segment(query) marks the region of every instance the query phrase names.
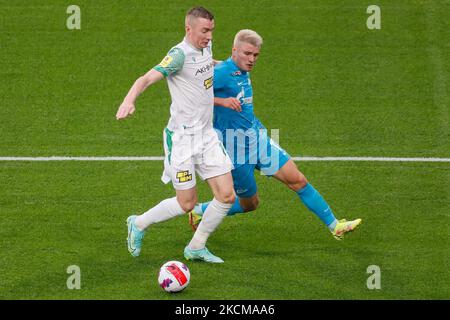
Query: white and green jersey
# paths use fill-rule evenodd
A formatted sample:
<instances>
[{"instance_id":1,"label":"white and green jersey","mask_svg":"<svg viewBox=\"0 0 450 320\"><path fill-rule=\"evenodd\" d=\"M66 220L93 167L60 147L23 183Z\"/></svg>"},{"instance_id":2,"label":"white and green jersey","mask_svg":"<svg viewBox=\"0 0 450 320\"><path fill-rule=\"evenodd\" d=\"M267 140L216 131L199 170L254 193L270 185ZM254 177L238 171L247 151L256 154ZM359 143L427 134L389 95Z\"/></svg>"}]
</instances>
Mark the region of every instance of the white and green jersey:
<instances>
[{"instance_id":1,"label":"white and green jersey","mask_svg":"<svg viewBox=\"0 0 450 320\"><path fill-rule=\"evenodd\" d=\"M188 133L194 133L200 130L212 128L213 108L214 104L213 81L213 62L212 58L211 41L205 49L194 48L185 38L182 42L178 44L170 50L165 58L154 69L162 73L167 79L170 93L172 101L170 109L170 117L167 128L172 131L180 131Z\"/></svg>"}]
</instances>

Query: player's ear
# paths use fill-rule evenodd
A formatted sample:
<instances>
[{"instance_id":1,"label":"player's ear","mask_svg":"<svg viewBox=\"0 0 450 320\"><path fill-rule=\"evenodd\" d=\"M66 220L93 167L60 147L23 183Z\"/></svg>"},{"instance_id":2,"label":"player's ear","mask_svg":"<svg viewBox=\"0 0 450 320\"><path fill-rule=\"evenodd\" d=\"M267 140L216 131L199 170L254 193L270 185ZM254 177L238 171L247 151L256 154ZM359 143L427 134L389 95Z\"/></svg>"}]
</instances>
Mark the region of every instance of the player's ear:
<instances>
[{"instance_id":1,"label":"player's ear","mask_svg":"<svg viewBox=\"0 0 450 320\"><path fill-rule=\"evenodd\" d=\"M186 32L190 32L191 28L191 24L190 26L191 21L190 21L189 17L186 17L185 20L185 30Z\"/></svg>"},{"instance_id":2,"label":"player's ear","mask_svg":"<svg viewBox=\"0 0 450 320\"><path fill-rule=\"evenodd\" d=\"M234 46L233 45L232 51L232 55L233 57L237 57L238 55L238 48Z\"/></svg>"}]
</instances>

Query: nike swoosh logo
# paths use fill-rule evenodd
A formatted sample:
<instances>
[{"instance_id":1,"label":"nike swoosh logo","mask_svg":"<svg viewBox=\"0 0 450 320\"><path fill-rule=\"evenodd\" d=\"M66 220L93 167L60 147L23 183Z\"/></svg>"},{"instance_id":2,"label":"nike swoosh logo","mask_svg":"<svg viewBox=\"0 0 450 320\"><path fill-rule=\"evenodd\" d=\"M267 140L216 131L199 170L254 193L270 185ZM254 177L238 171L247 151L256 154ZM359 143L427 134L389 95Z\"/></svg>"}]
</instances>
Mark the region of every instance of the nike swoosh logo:
<instances>
[{"instance_id":1,"label":"nike swoosh logo","mask_svg":"<svg viewBox=\"0 0 450 320\"><path fill-rule=\"evenodd\" d=\"M137 248L132 248L131 242L132 243L131 235L132 231L132 229L131 225L128 229L128 236L127 242L129 250L133 250L132 251L133 254L134 252L136 249ZM129 238L130 240L129 242L128 240Z\"/></svg>"}]
</instances>

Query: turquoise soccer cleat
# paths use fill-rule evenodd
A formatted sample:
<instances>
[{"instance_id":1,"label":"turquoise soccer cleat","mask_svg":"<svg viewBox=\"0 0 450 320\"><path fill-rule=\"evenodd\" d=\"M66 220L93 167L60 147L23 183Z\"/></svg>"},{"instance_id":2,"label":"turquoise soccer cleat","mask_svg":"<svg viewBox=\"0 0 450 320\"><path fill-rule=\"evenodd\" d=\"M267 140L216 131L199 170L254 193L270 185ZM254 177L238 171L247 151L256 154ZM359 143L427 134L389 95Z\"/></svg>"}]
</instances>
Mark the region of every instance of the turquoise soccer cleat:
<instances>
[{"instance_id":1,"label":"turquoise soccer cleat","mask_svg":"<svg viewBox=\"0 0 450 320\"><path fill-rule=\"evenodd\" d=\"M140 255L141 248L142 244L142 240L144 236L145 232L138 229L135 224L136 215L132 215L127 218L128 235L127 240L128 250L133 257L136 257Z\"/></svg>"},{"instance_id":2,"label":"turquoise soccer cleat","mask_svg":"<svg viewBox=\"0 0 450 320\"><path fill-rule=\"evenodd\" d=\"M184 250L184 257L188 260L201 260L210 263L223 263L224 261L220 258L216 256L215 256L205 247L201 249L195 250L189 248L189 246L186 246Z\"/></svg>"}]
</instances>

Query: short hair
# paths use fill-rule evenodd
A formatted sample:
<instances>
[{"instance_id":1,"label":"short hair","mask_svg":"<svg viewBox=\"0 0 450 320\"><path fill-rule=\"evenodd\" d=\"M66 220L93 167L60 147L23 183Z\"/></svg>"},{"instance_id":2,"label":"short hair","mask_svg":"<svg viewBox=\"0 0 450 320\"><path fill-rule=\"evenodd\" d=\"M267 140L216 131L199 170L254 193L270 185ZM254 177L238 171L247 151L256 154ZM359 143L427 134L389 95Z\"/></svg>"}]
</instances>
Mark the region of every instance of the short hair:
<instances>
[{"instance_id":1,"label":"short hair","mask_svg":"<svg viewBox=\"0 0 450 320\"><path fill-rule=\"evenodd\" d=\"M203 18L207 19L211 21L214 19L214 15L208 10L203 7L199 6L200 7L194 7L188 10L188 12L186 14L186 24L191 24L193 20L194 19L199 18Z\"/></svg>"},{"instance_id":2,"label":"short hair","mask_svg":"<svg viewBox=\"0 0 450 320\"><path fill-rule=\"evenodd\" d=\"M243 29L238 32L235 37L234 40L233 46L235 47L240 43L248 43L255 46L256 47L260 48L261 47L263 43L263 39L262 38L259 34L252 30L247 29Z\"/></svg>"}]
</instances>

